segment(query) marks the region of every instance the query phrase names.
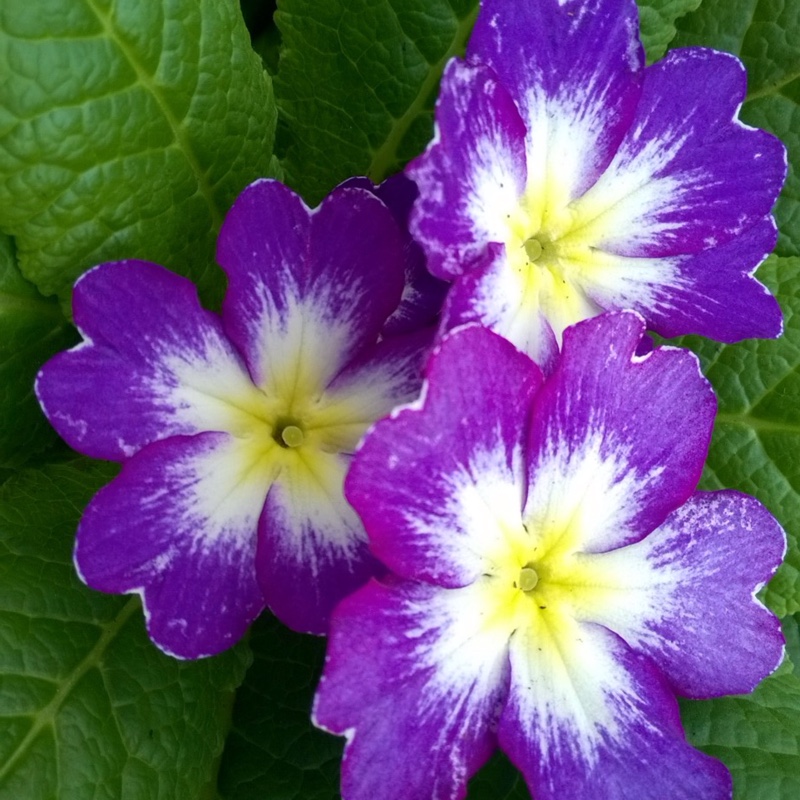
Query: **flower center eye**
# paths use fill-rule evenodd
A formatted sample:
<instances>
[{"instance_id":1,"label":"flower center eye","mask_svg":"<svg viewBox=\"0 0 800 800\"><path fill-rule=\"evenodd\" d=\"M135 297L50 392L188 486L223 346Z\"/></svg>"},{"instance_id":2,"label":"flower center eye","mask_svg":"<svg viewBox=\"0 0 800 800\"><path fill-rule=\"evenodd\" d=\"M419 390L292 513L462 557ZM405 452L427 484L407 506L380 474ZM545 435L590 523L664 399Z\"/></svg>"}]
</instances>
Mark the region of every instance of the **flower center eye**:
<instances>
[{"instance_id":1,"label":"flower center eye","mask_svg":"<svg viewBox=\"0 0 800 800\"><path fill-rule=\"evenodd\" d=\"M290 421L277 424L273 432L273 438L276 443L284 448L296 448L302 445L305 440L305 435L303 429L298 425Z\"/></svg>"},{"instance_id":2,"label":"flower center eye","mask_svg":"<svg viewBox=\"0 0 800 800\"><path fill-rule=\"evenodd\" d=\"M532 591L538 583L539 579L537 572L531 566L526 566L521 569L518 581L518 587L524 592Z\"/></svg>"},{"instance_id":3,"label":"flower center eye","mask_svg":"<svg viewBox=\"0 0 800 800\"><path fill-rule=\"evenodd\" d=\"M530 261L533 262L537 261L541 256L543 252L543 247L540 241L536 237L531 237L525 241L523 246Z\"/></svg>"}]
</instances>

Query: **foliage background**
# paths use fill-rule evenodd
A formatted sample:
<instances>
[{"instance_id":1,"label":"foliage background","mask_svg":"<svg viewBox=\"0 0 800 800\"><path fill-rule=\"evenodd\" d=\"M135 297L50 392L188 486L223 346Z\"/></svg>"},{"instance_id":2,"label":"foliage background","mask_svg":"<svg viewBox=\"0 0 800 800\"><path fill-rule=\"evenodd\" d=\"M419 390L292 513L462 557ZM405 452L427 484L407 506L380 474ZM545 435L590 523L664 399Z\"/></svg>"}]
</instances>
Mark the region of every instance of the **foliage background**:
<instances>
[{"instance_id":1,"label":"foliage background","mask_svg":"<svg viewBox=\"0 0 800 800\"><path fill-rule=\"evenodd\" d=\"M464 49L477 12L477 0L280 0L194 0L3 0L0 10L0 726L0 800L335 800L342 743L309 727L308 714L325 642L290 633L266 615L256 623L247 642L216 658L195 663L177 662L156 651L145 635L138 597L106 597L82 586L71 566L72 537L82 508L115 469L71 454L44 422L32 394L33 376L47 357L77 341L69 319L70 286L79 274L97 262L134 257L154 260L196 281L208 306L218 306L225 284L213 258L217 230L231 202L246 184L263 175L282 177L314 205L338 182L356 173L381 181L423 149L432 132L432 109L443 64ZM764 593L765 600L783 619L791 658L751 696L682 704L688 738L730 766L738 800L788 800L800 796L800 683L791 662L800 663L800 4L793 0L639 0L642 30L650 61L674 46L711 46L738 54L749 69L748 95L740 113L745 122L774 131L789 147L790 175L776 210L781 234L776 252L758 274L779 296L787 324L782 340L725 346L688 337L721 399L703 488L734 487L758 496L786 526L791 542L786 562ZM497 755L470 784L469 800L524 800L528 792L507 760Z\"/></svg>"}]
</instances>

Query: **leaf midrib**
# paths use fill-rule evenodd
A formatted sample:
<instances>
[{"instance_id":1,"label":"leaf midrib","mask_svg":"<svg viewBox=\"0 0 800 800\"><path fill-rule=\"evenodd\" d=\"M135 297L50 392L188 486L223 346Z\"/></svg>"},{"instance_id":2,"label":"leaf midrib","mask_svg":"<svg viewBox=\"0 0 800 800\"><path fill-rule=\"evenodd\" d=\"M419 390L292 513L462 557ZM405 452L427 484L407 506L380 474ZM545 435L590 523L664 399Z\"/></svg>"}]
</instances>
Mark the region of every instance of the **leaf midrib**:
<instances>
[{"instance_id":1,"label":"leaf midrib","mask_svg":"<svg viewBox=\"0 0 800 800\"><path fill-rule=\"evenodd\" d=\"M219 230L223 220L223 216L216 204L212 187L200 165L191 146L184 127L174 114L162 92L133 51L117 33L109 17L95 4L95 0L85 0L88 7L93 12L109 40L113 41L136 74L138 82L150 93L161 111L173 135L174 140L196 178L198 189L209 209L214 229Z\"/></svg>"},{"instance_id":2,"label":"leaf midrib","mask_svg":"<svg viewBox=\"0 0 800 800\"><path fill-rule=\"evenodd\" d=\"M800 423L796 424L792 423L766 419L753 416L746 412L738 413L730 413L722 412L717 414L716 421L716 425L739 425L748 427L758 432L783 433L787 433L795 435L800 435Z\"/></svg>"},{"instance_id":3,"label":"leaf midrib","mask_svg":"<svg viewBox=\"0 0 800 800\"><path fill-rule=\"evenodd\" d=\"M113 640L130 617L141 606L138 597L132 597L121 609L112 621L102 626L102 632L97 642L87 655L63 681L51 701L36 714L31 728L4 764L0 765L0 785L12 773L17 764L45 727L51 725L62 705L86 673L98 664L105 650Z\"/></svg>"},{"instance_id":4,"label":"leaf midrib","mask_svg":"<svg viewBox=\"0 0 800 800\"><path fill-rule=\"evenodd\" d=\"M450 45L442 57L431 67L416 96L402 116L394 120L390 131L383 143L373 154L367 175L375 184L382 182L387 176L390 169L396 160L398 146L414 121L424 109L425 102L437 84L448 60L463 50L467 39L473 27L481 5L477 2L475 7L459 22Z\"/></svg>"}]
</instances>

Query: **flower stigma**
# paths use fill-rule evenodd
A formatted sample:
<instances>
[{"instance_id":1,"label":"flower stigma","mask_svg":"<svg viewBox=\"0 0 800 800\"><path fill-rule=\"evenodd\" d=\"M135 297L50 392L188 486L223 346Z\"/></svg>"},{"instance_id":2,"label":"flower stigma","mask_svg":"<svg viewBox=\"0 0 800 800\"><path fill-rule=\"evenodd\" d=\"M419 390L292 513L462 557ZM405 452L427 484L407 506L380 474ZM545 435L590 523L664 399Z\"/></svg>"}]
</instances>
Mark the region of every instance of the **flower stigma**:
<instances>
[{"instance_id":1,"label":"flower stigma","mask_svg":"<svg viewBox=\"0 0 800 800\"><path fill-rule=\"evenodd\" d=\"M299 447L305 443L306 439L306 435L303 429L294 421L283 421L276 424L274 428L273 437L274 441L281 447L285 449L289 448L293 449Z\"/></svg>"},{"instance_id":2,"label":"flower stigma","mask_svg":"<svg viewBox=\"0 0 800 800\"><path fill-rule=\"evenodd\" d=\"M536 571L529 564L521 569L518 584L519 588L524 592L530 592L536 587L539 581L539 577Z\"/></svg>"},{"instance_id":3,"label":"flower stigma","mask_svg":"<svg viewBox=\"0 0 800 800\"><path fill-rule=\"evenodd\" d=\"M530 262L534 262L538 260L542 254L543 250L541 242L536 237L531 237L524 242L524 248Z\"/></svg>"}]
</instances>

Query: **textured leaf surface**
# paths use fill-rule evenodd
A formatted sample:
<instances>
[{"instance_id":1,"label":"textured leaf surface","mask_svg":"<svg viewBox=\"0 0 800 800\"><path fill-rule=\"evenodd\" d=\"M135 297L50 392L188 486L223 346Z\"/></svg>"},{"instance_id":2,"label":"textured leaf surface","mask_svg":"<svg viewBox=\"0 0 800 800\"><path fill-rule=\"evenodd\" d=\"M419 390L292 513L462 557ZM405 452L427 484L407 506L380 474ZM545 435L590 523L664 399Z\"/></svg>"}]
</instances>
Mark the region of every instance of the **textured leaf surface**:
<instances>
[{"instance_id":1,"label":"textured leaf surface","mask_svg":"<svg viewBox=\"0 0 800 800\"><path fill-rule=\"evenodd\" d=\"M56 435L42 414L33 393L34 378L39 367L54 353L75 343L76 337L72 327L68 324L55 300L42 297L33 285L23 279L17 267L12 239L0 234L0 421L0 467L10 468L21 465L31 457L56 441Z\"/></svg>"},{"instance_id":2,"label":"textured leaf surface","mask_svg":"<svg viewBox=\"0 0 800 800\"><path fill-rule=\"evenodd\" d=\"M748 96L741 112L741 118L750 125L767 129L779 136L788 147L790 170L786 185L777 206L777 216L781 233L777 251L781 255L800 255L800 4L795 0L704 0L698 10L679 20L673 46L701 45L729 51L741 57L748 70Z\"/></svg>"},{"instance_id":3,"label":"textured leaf surface","mask_svg":"<svg viewBox=\"0 0 800 800\"><path fill-rule=\"evenodd\" d=\"M4 0L0 6L0 146L0 228L16 237L22 273L46 295L59 293L65 298L76 276L98 262L131 257L150 259L199 281L208 298L218 299L223 283L221 273L213 264L216 231L234 198L248 182L268 174L276 115L270 81L252 47L237 4L215 0L171 0L163 3L134 0Z\"/></svg>"},{"instance_id":4,"label":"textured leaf surface","mask_svg":"<svg viewBox=\"0 0 800 800\"><path fill-rule=\"evenodd\" d=\"M728 346L695 337L686 337L679 342L699 353L704 371L718 393L719 409L710 451L701 486L708 489L733 488L758 497L772 512L786 529L789 539L789 551L785 562L767 588L765 600L779 616L800 611L800 418L800 259L770 257L757 275L776 292L784 311L785 333L779 340L754 340Z\"/></svg>"},{"instance_id":5,"label":"textured leaf surface","mask_svg":"<svg viewBox=\"0 0 800 800\"><path fill-rule=\"evenodd\" d=\"M71 564L72 539L79 516L90 496L114 474L110 466L82 461L19 474L0 487L0 773L0 800L201 800L212 795L216 766L230 720L231 694L243 676L247 654L241 647L220 657L193 663L176 661L158 652L146 637L139 598L105 596L87 589L77 578Z\"/></svg>"},{"instance_id":6,"label":"textured leaf surface","mask_svg":"<svg viewBox=\"0 0 800 800\"><path fill-rule=\"evenodd\" d=\"M647 54L648 61L652 62L662 57L676 33L675 23L678 18L698 8L702 0L637 0L640 14L640 25L642 38Z\"/></svg>"},{"instance_id":7,"label":"textured leaf surface","mask_svg":"<svg viewBox=\"0 0 800 800\"><path fill-rule=\"evenodd\" d=\"M324 657L324 639L292 633L269 615L265 615L253 625L250 642L254 655L254 662L237 694L233 717L233 727L226 743L219 776L219 793L226 800L336 800L339 796L339 764L343 748L343 740L314 729L310 723L311 704Z\"/></svg>"},{"instance_id":8,"label":"textured leaf surface","mask_svg":"<svg viewBox=\"0 0 800 800\"><path fill-rule=\"evenodd\" d=\"M311 203L316 203L335 185L353 174L366 174L377 183L400 168L410 158L423 150L432 133L432 111L442 70L450 56L462 54L479 6L475 0L318 0L312 5L306 0L284 0L275 18L283 38L283 49L275 84L276 97L285 126L278 139L288 181Z\"/></svg>"},{"instance_id":9,"label":"textured leaf surface","mask_svg":"<svg viewBox=\"0 0 800 800\"><path fill-rule=\"evenodd\" d=\"M682 718L688 739L706 752L724 761L734 776L734 800L788 800L800 796L800 730L797 722L800 717L800 680L793 672L783 671L766 680L750 695L695 702L682 701Z\"/></svg>"}]
</instances>

